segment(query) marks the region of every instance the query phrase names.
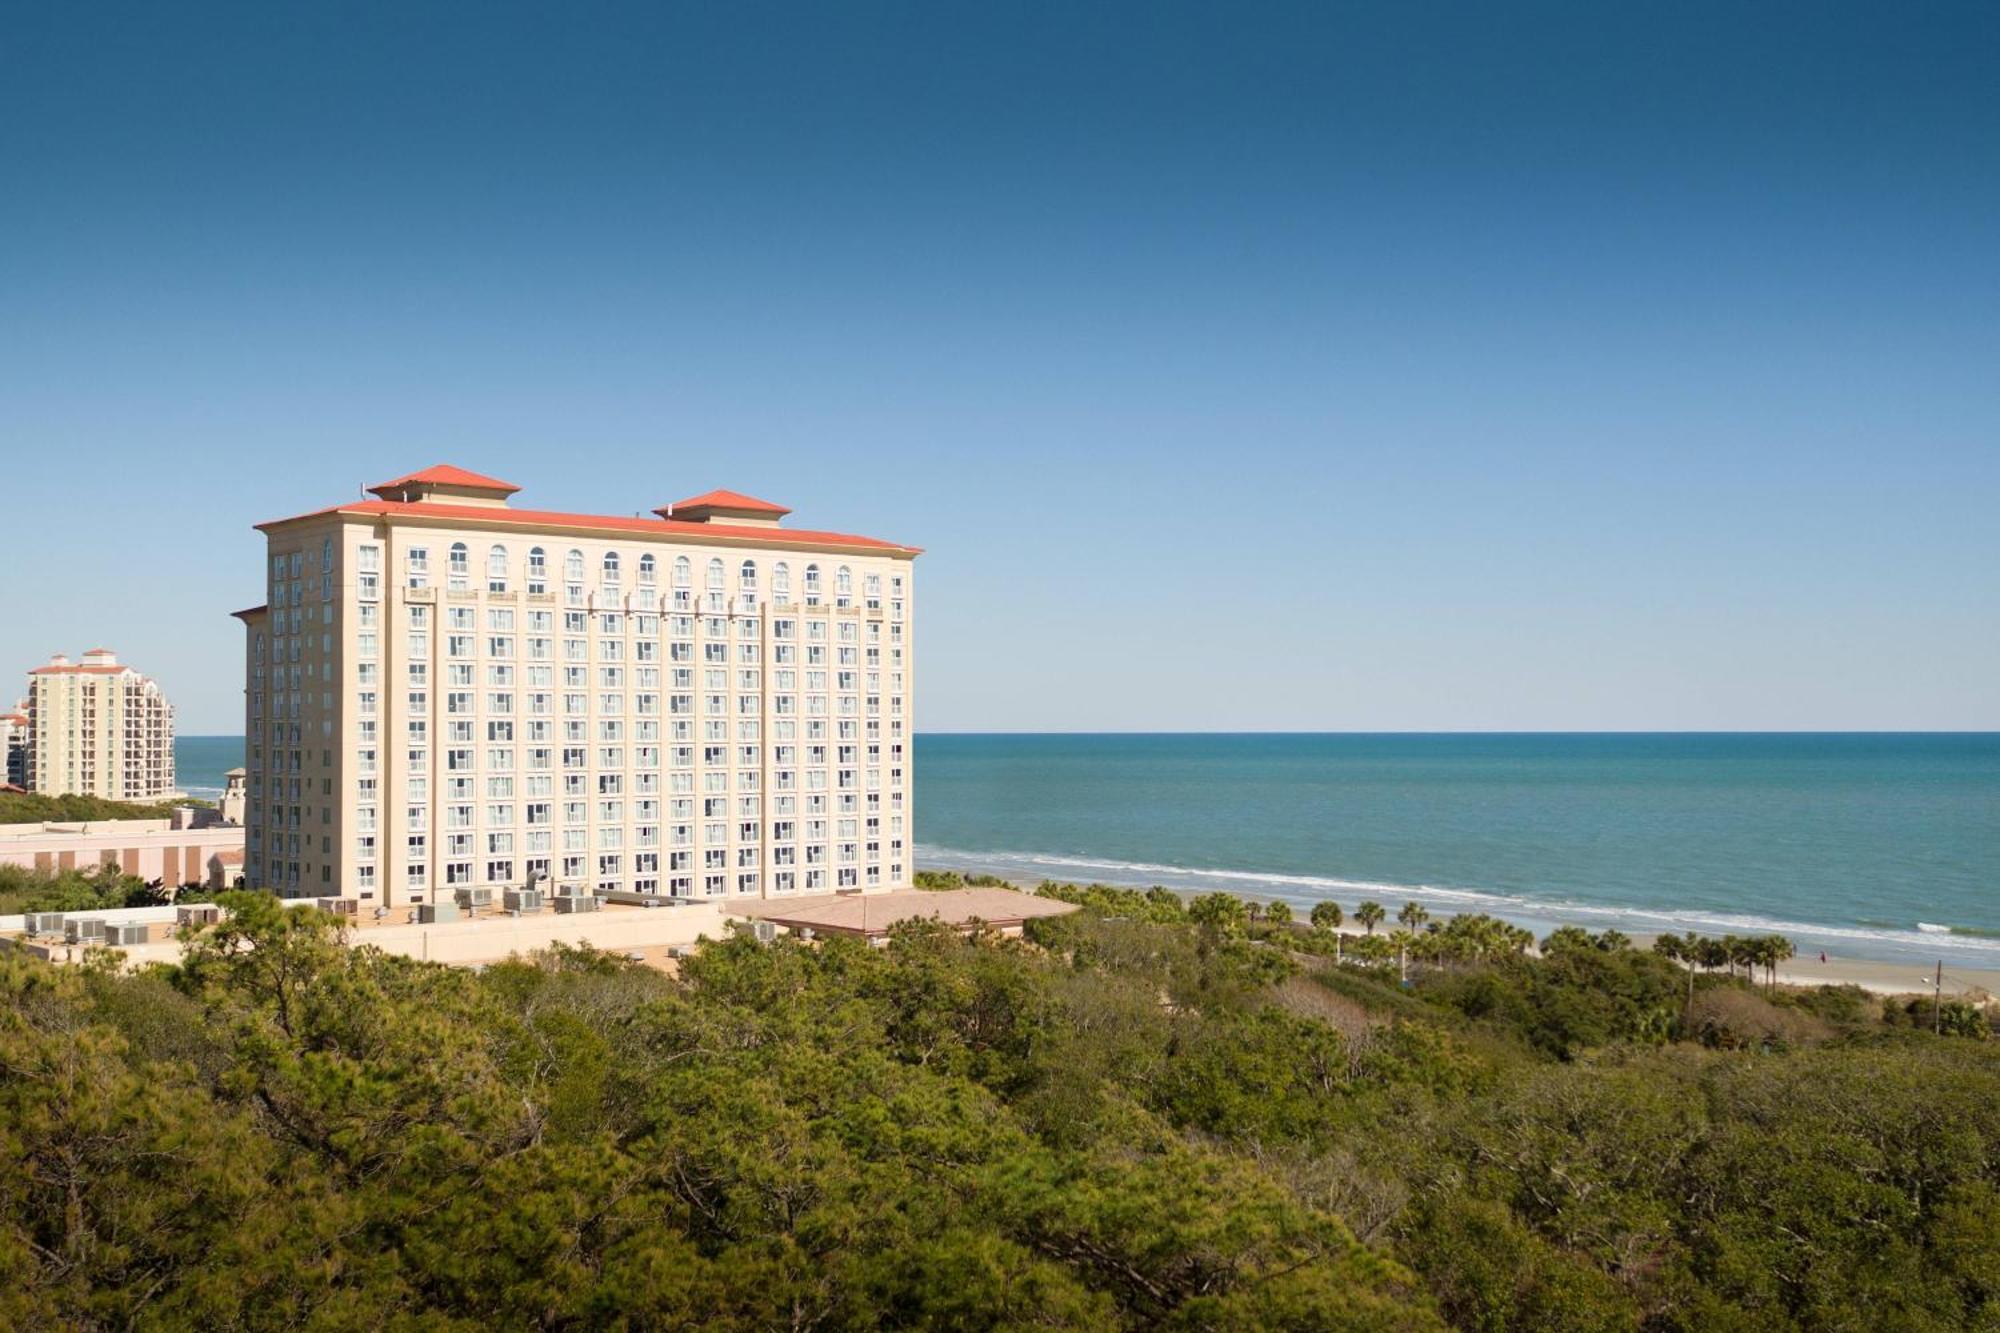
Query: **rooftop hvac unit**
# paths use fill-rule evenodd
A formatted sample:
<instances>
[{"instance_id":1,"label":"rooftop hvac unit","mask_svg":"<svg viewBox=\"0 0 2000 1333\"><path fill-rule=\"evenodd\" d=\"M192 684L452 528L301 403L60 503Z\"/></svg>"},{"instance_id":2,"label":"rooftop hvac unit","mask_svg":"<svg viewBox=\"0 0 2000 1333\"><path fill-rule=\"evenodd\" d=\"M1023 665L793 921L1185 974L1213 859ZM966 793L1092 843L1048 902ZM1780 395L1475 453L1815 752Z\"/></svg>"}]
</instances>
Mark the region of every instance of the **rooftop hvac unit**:
<instances>
[{"instance_id":1,"label":"rooftop hvac unit","mask_svg":"<svg viewBox=\"0 0 2000 1333\"><path fill-rule=\"evenodd\" d=\"M544 909L545 901L541 891L533 889L509 889L504 892L503 903L506 910L513 912L526 913L538 912Z\"/></svg>"},{"instance_id":2,"label":"rooftop hvac unit","mask_svg":"<svg viewBox=\"0 0 2000 1333\"><path fill-rule=\"evenodd\" d=\"M687 946L674 945L667 948L667 955L670 959L683 960L693 956L693 949Z\"/></svg>"},{"instance_id":3,"label":"rooftop hvac unit","mask_svg":"<svg viewBox=\"0 0 2000 1333\"><path fill-rule=\"evenodd\" d=\"M106 925L101 919L71 919L64 922L64 937L71 944L102 941L105 937Z\"/></svg>"},{"instance_id":4,"label":"rooftop hvac unit","mask_svg":"<svg viewBox=\"0 0 2000 1333\"><path fill-rule=\"evenodd\" d=\"M30 935L63 935L65 919L64 913L56 913L38 913L28 914L25 919L25 928Z\"/></svg>"},{"instance_id":5,"label":"rooftop hvac unit","mask_svg":"<svg viewBox=\"0 0 2000 1333\"><path fill-rule=\"evenodd\" d=\"M555 910L559 913L579 913L600 911L603 901L595 896L577 894L558 896L554 901Z\"/></svg>"},{"instance_id":6,"label":"rooftop hvac unit","mask_svg":"<svg viewBox=\"0 0 2000 1333\"><path fill-rule=\"evenodd\" d=\"M222 911L218 905L210 903L176 905L176 925L207 925L219 923Z\"/></svg>"},{"instance_id":7,"label":"rooftop hvac unit","mask_svg":"<svg viewBox=\"0 0 2000 1333\"><path fill-rule=\"evenodd\" d=\"M751 922L750 931L754 939L760 943L767 944L774 942L777 936L777 928L774 923L766 920L756 919Z\"/></svg>"},{"instance_id":8,"label":"rooftop hvac unit","mask_svg":"<svg viewBox=\"0 0 2000 1333\"><path fill-rule=\"evenodd\" d=\"M315 900L315 905L320 911L343 916L356 916L358 912L359 900L343 897L320 897Z\"/></svg>"},{"instance_id":9,"label":"rooftop hvac unit","mask_svg":"<svg viewBox=\"0 0 2000 1333\"><path fill-rule=\"evenodd\" d=\"M469 912L481 909L490 909L493 903L493 890L489 887L478 887L474 888L460 888L455 891L455 897L458 907Z\"/></svg>"},{"instance_id":10,"label":"rooftop hvac unit","mask_svg":"<svg viewBox=\"0 0 2000 1333\"><path fill-rule=\"evenodd\" d=\"M459 910L455 903L432 903L417 905L417 919L420 923L429 924L452 922L460 919Z\"/></svg>"},{"instance_id":11,"label":"rooftop hvac unit","mask_svg":"<svg viewBox=\"0 0 2000 1333\"><path fill-rule=\"evenodd\" d=\"M148 926L142 923L129 923L108 925L105 931L105 940L108 945L116 947L140 945L149 942L150 934Z\"/></svg>"}]
</instances>

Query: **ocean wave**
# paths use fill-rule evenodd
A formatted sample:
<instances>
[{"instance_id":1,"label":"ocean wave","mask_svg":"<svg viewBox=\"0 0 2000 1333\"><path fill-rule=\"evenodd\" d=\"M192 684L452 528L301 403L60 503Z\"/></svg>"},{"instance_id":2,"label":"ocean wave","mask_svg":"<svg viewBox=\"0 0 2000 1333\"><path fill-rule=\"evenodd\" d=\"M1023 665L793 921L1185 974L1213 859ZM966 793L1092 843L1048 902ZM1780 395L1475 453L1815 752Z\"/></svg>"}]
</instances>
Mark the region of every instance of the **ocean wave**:
<instances>
[{"instance_id":1,"label":"ocean wave","mask_svg":"<svg viewBox=\"0 0 2000 1333\"><path fill-rule=\"evenodd\" d=\"M2000 931L1914 922L1915 928L1881 924L1807 922L1711 908L1672 909L1584 902L1454 887L1223 868L1195 867L1084 856L1025 852L982 852L918 844L916 856L933 864L981 871L1058 878L1087 878L1140 887L1156 884L1182 889L1258 886L1271 895L1306 904L1338 894L1380 896L1460 912L1482 912L1523 922L1615 926L1648 934L1693 930L1701 933L1782 934L1795 940L1846 944L1856 953L1936 957L1941 948L1962 955L1962 962L2000 966Z\"/></svg>"}]
</instances>

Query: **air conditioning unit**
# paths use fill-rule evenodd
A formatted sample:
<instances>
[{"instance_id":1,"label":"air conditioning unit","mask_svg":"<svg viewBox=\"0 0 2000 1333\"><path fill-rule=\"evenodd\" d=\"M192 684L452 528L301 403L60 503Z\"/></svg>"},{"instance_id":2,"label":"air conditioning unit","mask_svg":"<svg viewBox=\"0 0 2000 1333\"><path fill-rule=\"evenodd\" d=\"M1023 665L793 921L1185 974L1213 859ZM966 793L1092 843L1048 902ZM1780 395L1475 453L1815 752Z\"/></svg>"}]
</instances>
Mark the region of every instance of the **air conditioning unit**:
<instances>
[{"instance_id":1,"label":"air conditioning unit","mask_svg":"<svg viewBox=\"0 0 2000 1333\"><path fill-rule=\"evenodd\" d=\"M757 919L750 922L750 932L755 940L760 943L767 944L774 942L777 937L777 926L773 923L766 920Z\"/></svg>"},{"instance_id":2,"label":"air conditioning unit","mask_svg":"<svg viewBox=\"0 0 2000 1333\"><path fill-rule=\"evenodd\" d=\"M150 938L150 931L148 926L142 923L110 924L105 928L105 942L110 946L119 947L147 944Z\"/></svg>"},{"instance_id":3,"label":"air conditioning unit","mask_svg":"<svg viewBox=\"0 0 2000 1333\"><path fill-rule=\"evenodd\" d=\"M455 891L455 897L458 907L469 912L491 908L493 904L493 890L489 887L474 887L470 888L460 888Z\"/></svg>"},{"instance_id":4,"label":"air conditioning unit","mask_svg":"<svg viewBox=\"0 0 2000 1333\"><path fill-rule=\"evenodd\" d=\"M175 906L175 923L180 926L196 926L217 924L221 919L221 909L218 905L210 903L195 903Z\"/></svg>"},{"instance_id":5,"label":"air conditioning unit","mask_svg":"<svg viewBox=\"0 0 2000 1333\"><path fill-rule=\"evenodd\" d=\"M416 918L419 923L430 924L453 922L460 919L459 907L453 903L432 903L418 905Z\"/></svg>"},{"instance_id":6,"label":"air conditioning unit","mask_svg":"<svg viewBox=\"0 0 2000 1333\"><path fill-rule=\"evenodd\" d=\"M321 897L314 900L317 910L331 914L345 916L356 916L358 912L359 900L343 897Z\"/></svg>"},{"instance_id":7,"label":"air conditioning unit","mask_svg":"<svg viewBox=\"0 0 2000 1333\"><path fill-rule=\"evenodd\" d=\"M693 957L694 951L691 947L678 945L668 946L667 955L670 959L679 960L684 960Z\"/></svg>"},{"instance_id":8,"label":"air conditioning unit","mask_svg":"<svg viewBox=\"0 0 2000 1333\"><path fill-rule=\"evenodd\" d=\"M38 913L28 914L25 919L25 928L29 935L52 935L59 936L64 934L65 916L62 912L54 913Z\"/></svg>"},{"instance_id":9,"label":"air conditioning unit","mask_svg":"<svg viewBox=\"0 0 2000 1333\"><path fill-rule=\"evenodd\" d=\"M544 895L537 889L507 889L503 895L503 903L506 910L523 914L527 913L540 912L545 906Z\"/></svg>"},{"instance_id":10,"label":"air conditioning unit","mask_svg":"<svg viewBox=\"0 0 2000 1333\"><path fill-rule=\"evenodd\" d=\"M72 944L102 942L106 933L106 923L98 919L71 919L64 922L64 936L67 942Z\"/></svg>"},{"instance_id":11,"label":"air conditioning unit","mask_svg":"<svg viewBox=\"0 0 2000 1333\"><path fill-rule=\"evenodd\" d=\"M555 910L559 913L576 913L595 912L602 909L602 899L590 895L572 894L558 897L554 901Z\"/></svg>"}]
</instances>

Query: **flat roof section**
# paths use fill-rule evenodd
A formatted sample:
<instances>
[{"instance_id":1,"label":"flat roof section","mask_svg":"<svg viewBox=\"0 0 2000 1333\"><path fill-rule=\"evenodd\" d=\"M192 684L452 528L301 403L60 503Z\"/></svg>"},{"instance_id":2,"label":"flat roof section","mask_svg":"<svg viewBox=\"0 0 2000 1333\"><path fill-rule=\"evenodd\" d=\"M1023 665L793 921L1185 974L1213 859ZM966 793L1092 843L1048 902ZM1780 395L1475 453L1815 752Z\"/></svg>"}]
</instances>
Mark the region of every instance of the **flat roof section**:
<instances>
[{"instance_id":1,"label":"flat roof section","mask_svg":"<svg viewBox=\"0 0 2000 1333\"><path fill-rule=\"evenodd\" d=\"M1076 905L1006 889L974 888L948 891L898 890L885 893L830 895L790 899L774 899L728 904L726 911L767 921L795 930L805 926L819 933L839 933L876 939L903 921L929 917L963 930L976 920L1003 930L1018 928L1025 920L1063 915L1078 910Z\"/></svg>"}]
</instances>

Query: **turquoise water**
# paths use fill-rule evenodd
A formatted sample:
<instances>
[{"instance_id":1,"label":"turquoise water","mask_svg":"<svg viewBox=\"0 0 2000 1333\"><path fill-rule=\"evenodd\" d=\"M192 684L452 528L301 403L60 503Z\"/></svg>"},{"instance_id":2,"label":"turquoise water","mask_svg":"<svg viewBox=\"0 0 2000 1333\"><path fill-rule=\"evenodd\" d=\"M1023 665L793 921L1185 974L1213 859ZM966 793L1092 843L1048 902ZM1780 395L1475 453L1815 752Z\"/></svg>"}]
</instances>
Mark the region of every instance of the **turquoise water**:
<instances>
[{"instance_id":1,"label":"turquoise water","mask_svg":"<svg viewBox=\"0 0 2000 1333\"><path fill-rule=\"evenodd\" d=\"M1435 910L1486 910L1541 930L1561 922L1629 930L1784 931L1801 947L1853 956L2000 966L2000 734L1342 735L923 735L915 741L918 863L1021 875L1230 890L1295 902L1417 899Z\"/></svg>"},{"instance_id":2,"label":"turquoise water","mask_svg":"<svg viewBox=\"0 0 2000 1333\"><path fill-rule=\"evenodd\" d=\"M243 736L177 736L175 742L176 778L180 790L190 796L212 800L222 792L226 770L244 765L245 744Z\"/></svg>"}]
</instances>

